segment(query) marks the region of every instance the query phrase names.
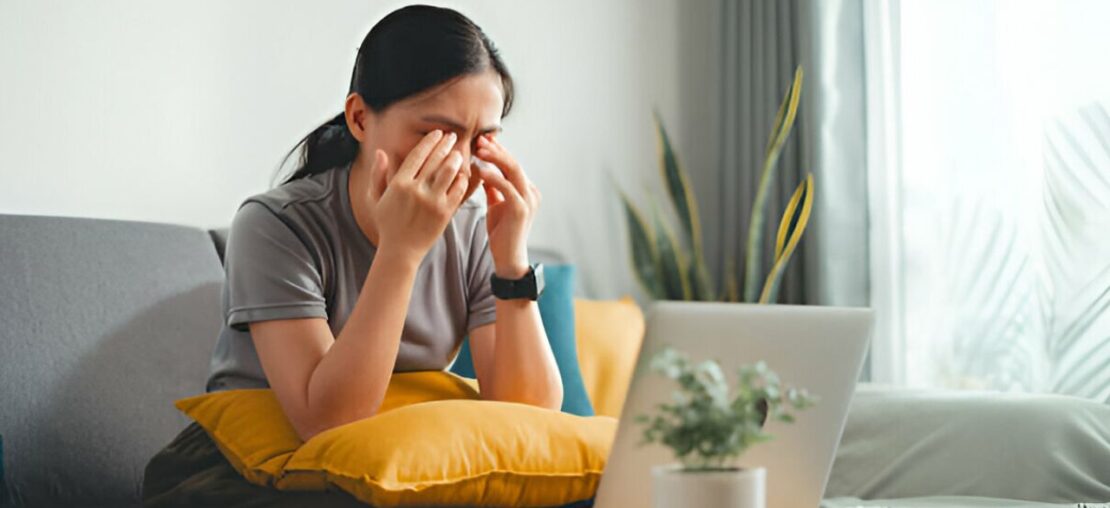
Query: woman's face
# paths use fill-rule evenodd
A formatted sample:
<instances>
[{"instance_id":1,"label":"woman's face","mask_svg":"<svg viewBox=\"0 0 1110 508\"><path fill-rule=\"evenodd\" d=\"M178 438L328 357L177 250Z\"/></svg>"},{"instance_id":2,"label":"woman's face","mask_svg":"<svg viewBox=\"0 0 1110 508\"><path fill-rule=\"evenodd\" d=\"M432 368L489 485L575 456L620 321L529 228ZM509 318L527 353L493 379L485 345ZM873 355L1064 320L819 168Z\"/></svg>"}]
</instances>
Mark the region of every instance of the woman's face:
<instances>
[{"instance_id":1,"label":"woman's face","mask_svg":"<svg viewBox=\"0 0 1110 508\"><path fill-rule=\"evenodd\" d=\"M461 76L416 95L397 102L379 113L365 109L364 135L360 144L360 159L372 162L374 149L382 149L388 156L391 174L397 169L411 150L429 132L440 128L444 133L455 132L458 140L454 148L459 151L465 163L462 170L470 173L470 159L480 136L499 133L504 99L499 75L492 68L482 73ZM467 199L477 188L477 173L473 173Z\"/></svg>"}]
</instances>

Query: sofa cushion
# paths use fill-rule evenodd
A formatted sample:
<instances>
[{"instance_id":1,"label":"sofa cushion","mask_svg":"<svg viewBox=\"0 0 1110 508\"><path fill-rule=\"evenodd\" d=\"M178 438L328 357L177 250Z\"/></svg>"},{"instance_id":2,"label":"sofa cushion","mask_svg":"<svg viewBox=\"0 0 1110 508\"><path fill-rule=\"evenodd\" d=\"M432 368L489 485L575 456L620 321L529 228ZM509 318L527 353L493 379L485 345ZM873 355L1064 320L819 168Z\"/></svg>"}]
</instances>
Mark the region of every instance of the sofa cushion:
<instances>
[{"instance_id":1,"label":"sofa cushion","mask_svg":"<svg viewBox=\"0 0 1110 508\"><path fill-rule=\"evenodd\" d=\"M413 404L326 431L307 441L287 462L277 488L337 487L374 506L560 506L594 497L615 435L617 420L603 416L579 416L520 403L482 400L443 400Z\"/></svg>"},{"instance_id":2,"label":"sofa cushion","mask_svg":"<svg viewBox=\"0 0 1110 508\"><path fill-rule=\"evenodd\" d=\"M273 487L281 475L282 470L295 451L304 443L287 418L272 390L265 388L224 390L201 394L176 401L175 406L203 427L229 462L247 481L262 486ZM377 414L415 403L453 399L480 399L476 382L444 371L414 371L395 373L391 378Z\"/></svg>"},{"instance_id":3,"label":"sofa cushion","mask_svg":"<svg viewBox=\"0 0 1110 508\"><path fill-rule=\"evenodd\" d=\"M864 384L856 391L824 496L831 498L893 499L926 496L973 496L987 498L1019 499L1049 503L1105 502L1110 499L1110 405L1079 398L1060 395L913 389Z\"/></svg>"},{"instance_id":4,"label":"sofa cushion","mask_svg":"<svg viewBox=\"0 0 1110 508\"><path fill-rule=\"evenodd\" d=\"M208 231L222 266L225 253L229 228L225 226L224 228L212 229Z\"/></svg>"},{"instance_id":5,"label":"sofa cushion","mask_svg":"<svg viewBox=\"0 0 1110 508\"><path fill-rule=\"evenodd\" d=\"M231 464L251 483L283 490L324 491L331 485L343 489L368 502L390 506L401 504L502 504L528 500L530 505L552 506L592 497L615 430L615 419L582 419L522 404L480 401L475 382L445 371L401 372L392 377L377 415L330 429L304 442L298 437L270 389L241 389L212 392L180 400L175 405L204 428ZM477 404L441 405L445 401L469 402ZM407 411L407 417L392 414Z\"/></svg>"},{"instance_id":6,"label":"sofa cushion","mask_svg":"<svg viewBox=\"0 0 1110 508\"><path fill-rule=\"evenodd\" d=\"M220 295L223 273L209 233L202 229L175 225L96 219L0 214L0 334L5 365L0 371L3 409L0 413L0 429L3 433L6 476L14 498L22 504L54 506L134 505L138 502L144 468L149 459L189 423L173 406L173 400L203 391L210 356L220 326Z\"/></svg>"},{"instance_id":7,"label":"sofa cushion","mask_svg":"<svg viewBox=\"0 0 1110 508\"><path fill-rule=\"evenodd\" d=\"M645 333L645 317L640 307L629 294L617 300L599 300L575 299L576 334L578 361L582 378L596 414L619 417L629 386Z\"/></svg>"}]
</instances>

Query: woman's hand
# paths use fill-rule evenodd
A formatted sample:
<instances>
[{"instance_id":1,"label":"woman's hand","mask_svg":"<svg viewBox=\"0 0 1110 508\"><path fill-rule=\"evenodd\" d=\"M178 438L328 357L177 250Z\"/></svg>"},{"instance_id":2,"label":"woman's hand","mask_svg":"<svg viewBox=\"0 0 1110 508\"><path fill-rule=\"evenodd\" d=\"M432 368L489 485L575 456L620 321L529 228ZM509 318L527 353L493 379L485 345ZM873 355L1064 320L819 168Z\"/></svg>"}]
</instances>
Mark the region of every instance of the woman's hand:
<instances>
[{"instance_id":1,"label":"woman's hand","mask_svg":"<svg viewBox=\"0 0 1110 508\"><path fill-rule=\"evenodd\" d=\"M411 150L395 173L387 175L389 171L388 157L384 151L376 149L371 174L372 192L378 197L373 212L379 235L379 249L385 249L417 261L422 259L441 235L462 202L467 190L470 174L459 151L452 149L456 142L456 133L445 134L438 129L427 135Z\"/></svg>"},{"instance_id":2,"label":"woman's hand","mask_svg":"<svg viewBox=\"0 0 1110 508\"><path fill-rule=\"evenodd\" d=\"M541 195L538 189L527 177L520 166L504 147L489 135L479 136L476 156L480 159L491 162L496 166L472 164L473 170L479 173L488 202L487 227L490 248L498 278L517 279L523 277L529 270L527 247L527 237L535 214L541 202Z\"/></svg>"}]
</instances>

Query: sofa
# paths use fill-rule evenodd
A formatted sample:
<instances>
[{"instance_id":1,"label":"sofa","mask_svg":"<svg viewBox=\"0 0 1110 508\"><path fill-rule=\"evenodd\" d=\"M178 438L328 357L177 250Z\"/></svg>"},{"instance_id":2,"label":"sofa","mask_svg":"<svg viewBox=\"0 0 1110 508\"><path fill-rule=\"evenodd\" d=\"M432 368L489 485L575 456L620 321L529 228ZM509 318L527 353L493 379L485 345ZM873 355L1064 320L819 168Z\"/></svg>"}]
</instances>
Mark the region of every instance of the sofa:
<instances>
[{"instance_id":1,"label":"sofa","mask_svg":"<svg viewBox=\"0 0 1110 508\"><path fill-rule=\"evenodd\" d=\"M135 221L0 214L0 330L4 364L0 372L0 434L6 506L138 507L142 476L147 460L172 439L189 421L173 407L174 400L204 392L209 359L221 323L222 252L227 230ZM906 498L912 503L929 496L947 495L936 502L1012 497L1033 502L1110 501L1110 412L1103 403L1017 395L999 402L994 394L959 395L867 386L854 402L829 484L829 506L850 506L865 498ZM1041 446L1007 452L1005 439L951 425L953 418L973 427L984 406L995 416L988 420L1035 441L1041 427L1049 432ZM969 461L971 469L986 463L1010 464L996 475L979 473L973 480L952 485L953 461ZM1007 458L1006 462L983 462L965 448L967 440L994 441L983 451ZM1009 420L1016 417L1036 420L1020 430ZM1043 478L1023 482L1021 475L1040 471ZM955 439L961 450L945 444ZM1068 467L1063 473L1044 468ZM1014 459L1030 467L1013 466Z\"/></svg>"}]
</instances>

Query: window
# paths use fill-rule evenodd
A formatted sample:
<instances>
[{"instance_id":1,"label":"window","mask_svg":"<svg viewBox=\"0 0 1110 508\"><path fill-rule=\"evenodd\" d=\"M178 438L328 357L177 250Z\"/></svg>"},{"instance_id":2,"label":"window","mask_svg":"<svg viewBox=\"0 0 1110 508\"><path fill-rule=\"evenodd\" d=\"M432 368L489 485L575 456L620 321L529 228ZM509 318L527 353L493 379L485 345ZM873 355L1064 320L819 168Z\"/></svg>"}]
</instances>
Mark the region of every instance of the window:
<instances>
[{"instance_id":1,"label":"window","mask_svg":"<svg viewBox=\"0 0 1110 508\"><path fill-rule=\"evenodd\" d=\"M901 2L877 2L867 13L869 69L869 130L872 215L875 297L881 325L876 336L874 380L922 386L1053 392L1110 400L1110 65L1105 64L1110 46L1110 3L1095 1L1040 2L1000 0Z\"/></svg>"}]
</instances>

